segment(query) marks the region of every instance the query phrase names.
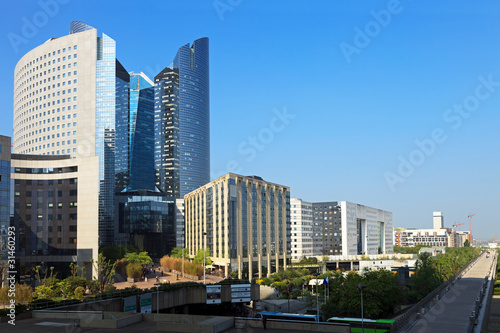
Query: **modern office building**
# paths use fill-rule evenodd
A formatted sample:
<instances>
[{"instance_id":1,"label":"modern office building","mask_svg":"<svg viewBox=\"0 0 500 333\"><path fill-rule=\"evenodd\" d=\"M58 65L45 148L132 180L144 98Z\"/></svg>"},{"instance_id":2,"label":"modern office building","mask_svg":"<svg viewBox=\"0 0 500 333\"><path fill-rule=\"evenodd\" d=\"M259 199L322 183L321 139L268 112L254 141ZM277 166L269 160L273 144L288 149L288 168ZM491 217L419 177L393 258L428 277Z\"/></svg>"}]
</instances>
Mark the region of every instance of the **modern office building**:
<instances>
[{"instance_id":1,"label":"modern office building","mask_svg":"<svg viewBox=\"0 0 500 333\"><path fill-rule=\"evenodd\" d=\"M399 246L406 247L411 247L419 245L429 246L446 247L455 247L454 237L454 233L451 228L429 229L422 229L408 228L401 231L395 231L395 238L401 241Z\"/></svg>"},{"instance_id":2,"label":"modern office building","mask_svg":"<svg viewBox=\"0 0 500 333\"><path fill-rule=\"evenodd\" d=\"M116 227L125 243L133 245L141 251L147 251L152 258L158 259L170 253L172 249L176 246L175 219L175 199L154 191L139 190L137 191L129 191L117 194L116 199L116 206L118 219Z\"/></svg>"},{"instance_id":3,"label":"modern office building","mask_svg":"<svg viewBox=\"0 0 500 333\"><path fill-rule=\"evenodd\" d=\"M210 181L210 142L209 123L210 111L209 88L209 38L202 38L194 41L192 45L186 44L179 49L172 63L159 73L155 78L155 158L156 184L159 189L171 196L181 198L186 194L202 186Z\"/></svg>"},{"instance_id":4,"label":"modern office building","mask_svg":"<svg viewBox=\"0 0 500 333\"><path fill-rule=\"evenodd\" d=\"M312 256L322 259L322 257L373 254L389 254L393 252L392 213L387 211L345 201L317 202L305 202L300 199L291 199L292 223L292 260L297 261L303 258L299 254L299 249L305 250L304 243L310 251L308 256ZM309 213L309 208L313 217L310 223L307 218ZM303 230L299 234L299 228Z\"/></svg>"},{"instance_id":5,"label":"modern office building","mask_svg":"<svg viewBox=\"0 0 500 333\"><path fill-rule=\"evenodd\" d=\"M341 217L341 209L338 202L321 202L317 203L312 203L313 217L313 221L315 229L313 240L314 255L318 256L341 255L342 251L342 237L341 230L342 226Z\"/></svg>"},{"instance_id":6,"label":"modern office building","mask_svg":"<svg viewBox=\"0 0 500 333\"><path fill-rule=\"evenodd\" d=\"M117 84L117 88L124 89L123 93L117 93L116 114L116 145L115 152L116 192L126 191L145 190L155 191L154 156L154 93L153 82L143 73L121 73L119 80L130 84ZM128 102L119 103L120 96L126 96L128 91L129 97Z\"/></svg>"},{"instance_id":7,"label":"modern office building","mask_svg":"<svg viewBox=\"0 0 500 333\"><path fill-rule=\"evenodd\" d=\"M388 254L393 253L393 231L392 212L387 211L345 201L340 201L341 210L342 232L342 255L371 254Z\"/></svg>"},{"instance_id":8,"label":"modern office building","mask_svg":"<svg viewBox=\"0 0 500 333\"><path fill-rule=\"evenodd\" d=\"M51 39L25 54L17 63L14 74L14 154L69 155L73 158L99 157L98 168L94 169L98 176L98 197L99 244L111 244L114 240L114 229L115 155L115 140L116 132L115 123L116 103L129 99L128 91L120 86L120 79L123 68L116 59L116 42L104 33L98 34L96 29L82 22L72 22L69 35Z\"/></svg>"},{"instance_id":9,"label":"modern office building","mask_svg":"<svg viewBox=\"0 0 500 333\"><path fill-rule=\"evenodd\" d=\"M291 261L299 261L304 258L313 256L313 218L312 203L301 200L302 199L290 198L290 205L291 227Z\"/></svg>"},{"instance_id":10,"label":"modern office building","mask_svg":"<svg viewBox=\"0 0 500 333\"><path fill-rule=\"evenodd\" d=\"M201 249L206 248L211 250L213 265L222 268L227 277L230 271L237 272L239 278L251 279L255 276L260 278L264 275L268 275L282 268L286 268L290 249L290 191L289 187L268 182L257 176L245 176L229 173L185 195L184 199L186 243L192 257Z\"/></svg>"},{"instance_id":11,"label":"modern office building","mask_svg":"<svg viewBox=\"0 0 500 333\"><path fill-rule=\"evenodd\" d=\"M185 226L184 213L185 215L184 206L184 199L176 199L176 212L175 216L176 222L176 247L185 248Z\"/></svg>"},{"instance_id":12,"label":"modern office building","mask_svg":"<svg viewBox=\"0 0 500 333\"><path fill-rule=\"evenodd\" d=\"M444 228L444 218L442 212L433 212L433 229L401 228L394 228L394 238L396 241L395 245L406 247L411 247L419 245L441 247L463 247L466 239L468 239L469 231L460 231L456 232L453 228Z\"/></svg>"},{"instance_id":13,"label":"modern office building","mask_svg":"<svg viewBox=\"0 0 500 333\"><path fill-rule=\"evenodd\" d=\"M99 182L97 173L92 171L98 168L98 157L73 159L68 155L49 155L12 154L11 158L13 194L12 210L12 224L16 230L16 258L21 264L20 273L32 267L39 266L52 267L62 275L69 274L69 263L76 263L80 268L84 268L89 278L93 271L91 260L97 260L98 254L98 199L97 195Z\"/></svg>"}]
</instances>

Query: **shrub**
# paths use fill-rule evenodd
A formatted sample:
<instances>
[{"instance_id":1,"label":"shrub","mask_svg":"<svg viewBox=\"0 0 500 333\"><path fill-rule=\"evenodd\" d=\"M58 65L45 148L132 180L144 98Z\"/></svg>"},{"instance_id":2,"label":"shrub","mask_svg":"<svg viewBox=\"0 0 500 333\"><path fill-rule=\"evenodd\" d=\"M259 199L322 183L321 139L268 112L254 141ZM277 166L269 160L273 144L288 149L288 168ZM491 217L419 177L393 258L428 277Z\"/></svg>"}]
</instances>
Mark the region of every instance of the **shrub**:
<instances>
[{"instance_id":1,"label":"shrub","mask_svg":"<svg viewBox=\"0 0 500 333\"><path fill-rule=\"evenodd\" d=\"M168 256L163 256L160 261L161 266L168 269L175 270L180 272L182 269L182 258L176 258ZM194 263L189 261L185 259L184 262L184 272L190 275L198 276L203 274L203 265Z\"/></svg>"},{"instance_id":2,"label":"shrub","mask_svg":"<svg viewBox=\"0 0 500 333\"><path fill-rule=\"evenodd\" d=\"M81 286L77 286L79 287L75 288L74 293L75 297L80 298L82 298L85 293L85 289Z\"/></svg>"},{"instance_id":3,"label":"shrub","mask_svg":"<svg viewBox=\"0 0 500 333\"><path fill-rule=\"evenodd\" d=\"M104 292L112 292L116 291L117 288L113 285L111 284L109 284L104 287Z\"/></svg>"},{"instance_id":4,"label":"shrub","mask_svg":"<svg viewBox=\"0 0 500 333\"><path fill-rule=\"evenodd\" d=\"M142 267L140 263L129 263L126 267L127 276L130 278L138 278L141 276L142 272Z\"/></svg>"},{"instance_id":5,"label":"shrub","mask_svg":"<svg viewBox=\"0 0 500 333\"><path fill-rule=\"evenodd\" d=\"M16 304L23 303L28 303L32 302L33 298L33 291L31 287L25 284L15 283L15 298ZM5 286L0 289L0 304L10 304L9 290L9 286Z\"/></svg>"},{"instance_id":6,"label":"shrub","mask_svg":"<svg viewBox=\"0 0 500 333\"><path fill-rule=\"evenodd\" d=\"M75 289L79 287L82 287L84 291L87 283L87 281L85 278L76 276L70 276L62 281L58 284L62 289L64 293L65 297L71 297L76 296L75 293Z\"/></svg>"},{"instance_id":7,"label":"shrub","mask_svg":"<svg viewBox=\"0 0 500 333\"><path fill-rule=\"evenodd\" d=\"M88 288L90 293L94 295L98 294L99 292L99 286L98 281L94 280L88 280L86 286Z\"/></svg>"}]
</instances>

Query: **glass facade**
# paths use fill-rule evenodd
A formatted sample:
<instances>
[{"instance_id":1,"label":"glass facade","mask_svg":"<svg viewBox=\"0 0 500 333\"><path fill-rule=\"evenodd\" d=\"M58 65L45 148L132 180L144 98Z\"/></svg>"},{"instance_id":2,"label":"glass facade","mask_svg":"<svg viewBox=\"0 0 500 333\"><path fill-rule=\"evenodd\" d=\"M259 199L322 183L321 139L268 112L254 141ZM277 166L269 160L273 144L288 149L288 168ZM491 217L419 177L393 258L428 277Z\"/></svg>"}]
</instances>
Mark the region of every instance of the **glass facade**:
<instances>
[{"instance_id":1,"label":"glass facade","mask_svg":"<svg viewBox=\"0 0 500 333\"><path fill-rule=\"evenodd\" d=\"M153 82L143 74L125 73L123 67L119 72L117 65L116 90L116 154L115 158L116 184L116 192L136 190L155 190L154 157L154 93Z\"/></svg>"},{"instance_id":2,"label":"glass facade","mask_svg":"<svg viewBox=\"0 0 500 333\"><path fill-rule=\"evenodd\" d=\"M153 82L142 73L131 75L130 90L130 121L129 128L130 137L129 141L130 153L130 168L131 172L129 190L155 190L154 157L154 91Z\"/></svg>"},{"instance_id":3,"label":"glass facade","mask_svg":"<svg viewBox=\"0 0 500 333\"><path fill-rule=\"evenodd\" d=\"M161 128L156 139L156 155L157 183L161 189L167 192L172 191L176 197L181 197L205 184L210 181L210 155L209 118L210 112L209 89L209 38L202 38L194 41L192 45L186 44L179 49L171 65L155 77L155 104L156 120L160 127L168 127L168 129ZM178 111L178 140L168 137L169 132L176 132L177 113ZM175 193L177 184L171 182L168 178L175 177L178 169L179 193ZM170 164L165 160L170 159L175 160L179 156L178 166ZM165 98L169 94L174 96ZM160 170L165 167L169 170ZM168 120L172 118L172 123Z\"/></svg>"},{"instance_id":4,"label":"glass facade","mask_svg":"<svg viewBox=\"0 0 500 333\"><path fill-rule=\"evenodd\" d=\"M176 208L175 199L155 192L140 190L117 194L117 204L119 220L118 226L119 232L126 235L129 243L135 246L141 251L147 251L150 256L154 258L159 258L168 253L176 246L175 231L175 212Z\"/></svg>"},{"instance_id":5,"label":"glass facade","mask_svg":"<svg viewBox=\"0 0 500 333\"><path fill-rule=\"evenodd\" d=\"M154 125L155 133L155 181L156 185L160 190L168 195L178 198L182 197L180 193L180 163L179 148L180 144L179 129L179 70L167 67L155 77L155 121Z\"/></svg>"},{"instance_id":6,"label":"glass facade","mask_svg":"<svg viewBox=\"0 0 500 333\"><path fill-rule=\"evenodd\" d=\"M115 108L116 102L115 98L116 94L116 42L104 33L97 40L96 86L96 154L99 158L99 179L100 183L99 194L99 244L112 244L114 241L114 219L113 215L114 211L115 162Z\"/></svg>"}]
</instances>

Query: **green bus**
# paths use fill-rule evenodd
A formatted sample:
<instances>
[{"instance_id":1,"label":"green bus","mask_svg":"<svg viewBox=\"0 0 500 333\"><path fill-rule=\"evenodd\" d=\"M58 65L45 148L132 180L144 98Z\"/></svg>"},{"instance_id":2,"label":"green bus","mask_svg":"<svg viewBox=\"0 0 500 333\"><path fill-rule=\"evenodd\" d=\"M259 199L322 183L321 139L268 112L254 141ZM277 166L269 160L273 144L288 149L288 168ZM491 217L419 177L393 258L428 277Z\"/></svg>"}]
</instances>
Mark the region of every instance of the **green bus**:
<instances>
[{"instance_id":1,"label":"green bus","mask_svg":"<svg viewBox=\"0 0 500 333\"><path fill-rule=\"evenodd\" d=\"M370 319L364 319L362 322L362 318L333 317L326 321L332 323L350 324L351 332L362 332L362 328L364 328L364 333L388 333L392 332L392 327L395 320L383 319L374 320Z\"/></svg>"}]
</instances>

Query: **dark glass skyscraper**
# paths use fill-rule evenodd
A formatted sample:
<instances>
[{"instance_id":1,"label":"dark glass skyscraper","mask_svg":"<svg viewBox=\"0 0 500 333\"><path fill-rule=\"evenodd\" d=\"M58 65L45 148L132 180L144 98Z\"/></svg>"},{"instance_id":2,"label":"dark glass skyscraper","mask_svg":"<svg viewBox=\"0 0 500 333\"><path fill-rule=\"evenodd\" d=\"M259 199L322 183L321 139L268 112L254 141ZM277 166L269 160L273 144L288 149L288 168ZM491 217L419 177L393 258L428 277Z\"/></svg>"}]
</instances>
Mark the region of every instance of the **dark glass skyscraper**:
<instances>
[{"instance_id":1,"label":"dark glass skyscraper","mask_svg":"<svg viewBox=\"0 0 500 333\"><path fill-rule=\"evenodd\" d=\"M155 190L154 175L154 93L153 82L143 73L133 73L117 76L116 128L116 192L136 190ZM128 100L124 100L125 93L117 93L122 90L127 91Z\"/></svg>"},{"instance_id":2,"label":"dark glass skyscraper","mask_svg":"<svg viewBox=\"0 0 500 333\"><path fill-rule=\"evenodd\" d=\"M179 49L172 63L155 77L155 157L156 183L157 187L168 195L180 198L210 181L210 148L209 121L210 111L209 88L209 38L202 38L194 41L192 45L186 44Z\"/></svg>"}]
</instances>

